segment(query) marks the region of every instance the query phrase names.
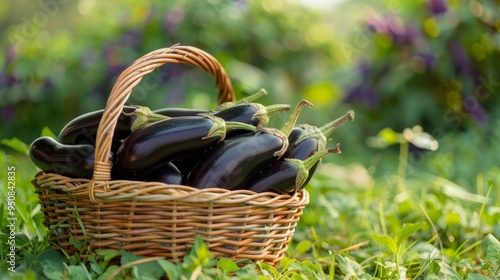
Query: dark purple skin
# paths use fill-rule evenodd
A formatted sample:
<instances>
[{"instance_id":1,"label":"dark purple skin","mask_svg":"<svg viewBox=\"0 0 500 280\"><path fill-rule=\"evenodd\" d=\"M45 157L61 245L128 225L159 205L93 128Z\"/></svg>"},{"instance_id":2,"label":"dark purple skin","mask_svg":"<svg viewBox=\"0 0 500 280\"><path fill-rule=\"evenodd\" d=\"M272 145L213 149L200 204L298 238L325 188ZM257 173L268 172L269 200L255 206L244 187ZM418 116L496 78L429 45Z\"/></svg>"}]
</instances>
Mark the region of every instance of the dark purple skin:
<instances>
[{"instance_id":1,"label":"dark purple skin","mask_svg":"<svg viewBox=\"0 0 500 280\"><path fill-rule=\"evenodd\" d=\"M257 112L255 108L248 104L238 104L220 111L214 113L214 115L223 119L226 121L240 122L252 125L257 126L259 122L259 119L253 117Z\"/></svg>"},{"instance_id":2,"label":"dark purple skin","mask_svg":"<svg viewBox=\"0 0 500 280\"><path fill-rule=\"evenodd\" d=\"M289 144L290 144L288 148L287 155L293 145L298 139L300 136L304 131L304 129L300 127L294 127L291 132L289 136L288 137Z\"/></svg>"},{"instance_id":3,"label":"dark purple skin","mask_svg":"<svg viewBox=\"0 0 500 280\"><path fill-rule=\"evenodd\" d=\"M31 159L36 166L42 170L55 173L66 176L77 178L91 178L93 174L94 163L95 147L91 145L64 145L49 137L44 136L37 139L30 145L30 155ZM110 162L113 162L114 156L112 152L110 155Z\"/></svg>"},{"instance_id":4,"label":"dark purple skin","mask_svg":"<svg viewBox=\"0 0 500 280\"><path fill-rule=\"evenodd\" d=\"M170 117L177 117L192 116L196 116L199 114L204 113L204 114L208 113L212 113L211 111L199 109L181 108L161 108L163 109L158 109L153 111L153 114L154 113Z\"/></svg>"},{"instance_id":5,"label":"dark purple skin","mask_svg":"<svg viewBox=\"0 0 500 280\"><path fill-rule=\"evenodd\" d=\"M184 161L195 160L203 152L207 149L215 145L221 138L215 137L205 138L214 124L214 122L208 118L200 116L185 116L158 121L135 131L128 137L127 137L118 150L117 163L118 172L123 175L130 178L142 178L154 171L153 168L160 168L162 164L176 160L182 157Z\"/></svg>"},{"instance_id":6,"label":"dark purple skin","mask_svg":"<svg viewBox=\"0 0 500 280\"><path fill-rule=\"evenodd\" d=\"M259 193L269 191L277 193L287 193L295 190L296 179L298 172L297 166L286 161L279 161L259 172L258 176L254 176L253 180L250 181L245 188L246 189ZM310 174L307 182L309 179L312 175ZM303 186L304 186L308 183L306 182ZM315 173L311 170L310 172Z\"/></svg>"},{"instance_id":7,"label":"dark purple skin","mask_svg":"<svg viewBox=\"0 0 500 280\"><path fill-rule=\"evenodd\" d=\"M283 139L278 136L261 131L254 133L248 133L235 136L217 144L214 148L205 154L188 177L188 185L201 189L208 188L222 188L230 190L238 189L242 186L254 175L264 168L277 161L278 157L274 155L278 151L285 145Z\"/></svg>"},{"instance_id":8,"label":"dark purple skin","mask_svg":"<svg viewBox=\"0 0 500 280\"><path fill-rule=\"evenodd\" d=\"M58 140L61 144L76 145L86 144L95 146L97 130L103 114L104 110L99 110L97 111L91 112L78 116L65 125L58 136ZM134 116L128 116L122 113L119 117L114 131L112 145L112 151L116 151L120 145L122 140L126 138L131 132L131 126L136 117ZM129 106L125 106L122 111L126 113L131 113L135 111L137 107Z\"/></svg>"},{"instance_id":9,"label":"dark purple skin","mask_svg":"<svg viewBox=\"0 0 500 280\"><path fill-rule=\"evenodd\" d=\"M180 170L172 163L170 162L168 163L146 178L146 181L151 182L158 182L166 184L177 185L183 185L184 183L184 177Z\"/></svg>"},{"instance_id":10,"label":"dark purple skin","mask_svg":"<svg viewBox=\"0 0 500 280\"><path fill-rule=\"evenodd\" d=\"M285 154L284 158L292 158L301 160L305 160L311 156L319 150L319 143L317 139L312 137L311 138L307 138L298 143L296 143L301 133L305 131L300 127L295 127L288 138L290 144L286 153ZM313 175L319 163L319 161L313 165L309 171L309 175L307 179L304 184L304 187L309 182Z\"/></svg>"},{"instance_id":11,"label":"dark purple skin","mask_svg":"<svg viewBox=\"0 0 500 280\"><path fill-rule=\"evenodd\" d=\"M257 112L255 108L247 104L238 104L233 106L217 112L213 115L221 118L226 121L239 122L248 124L257 127L260 121L258 118L254 118L255 113ZM227 137L231 137L239 134L244 133L248 130L236 129L238 130L232 130L227 132Z\"/></svg>"}]
</instances>

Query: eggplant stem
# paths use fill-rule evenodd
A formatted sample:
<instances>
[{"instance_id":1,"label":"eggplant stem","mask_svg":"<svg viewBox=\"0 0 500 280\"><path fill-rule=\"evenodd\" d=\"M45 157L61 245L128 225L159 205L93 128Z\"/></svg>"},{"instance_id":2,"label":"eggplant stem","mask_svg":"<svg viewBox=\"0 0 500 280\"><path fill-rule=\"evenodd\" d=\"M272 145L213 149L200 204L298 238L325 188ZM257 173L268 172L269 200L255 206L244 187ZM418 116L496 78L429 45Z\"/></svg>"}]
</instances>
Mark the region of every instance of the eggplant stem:
<instances>
[{"instance_id":1,"label":"eggplant stem","mask_svg":"<svg viewBox=\"0 0 500 280\"><path fill-rule=\"evenodd\" d=\"M292 114L281 130L282 133L287 137L288 137L293 129L298 118L304 106L310 107L314 106L312 105L314 104L304 99L302 100L301 100L292 113Z\"/></svg>"},{"instance_id":2,"label":"eggplant stem","mask_svg":"<svg viewBox=\"0 0 500 280\"><path fill-rule=\"evenodd\" d=\"M170 119L171 117L166 116L154 113L148 107L142 106L138 106L136 110L130 113L126 113L124 112L122 113L128 116L136 116L136 118L132 124L131 127L131 131L133 132L149 124L166 119Z\"/></svg>"},{"instance_id":3,"label":"eggplant stem","mask_svg":"<svg viewBox=\"0 0 500 280\"><path fill-rule=\"evenodd\" d=\"M298 170L295 182L296 191L300 189L303 185L309 176L309 170L320 160L325 156L332 153L339 154L341 153L340 149L340 145L338 142L335 148L323 149L315 153L308 158L304 160L295 159L287 158L284 160L296 166Z\"/></svg>"},{"instance_id":4,"label":"eggplant stem","mask_svg":"<svg viewBox=\"0 0 500 280\"><path fill-rule=\"evenodd\" d=\"M320 129L323 134L323 135L328 136L334 131L348 121L353 121L355 118L355 114L353 110L350 110L347 112L342 116L320 127Z\"/></svg>"},{"instance_id":5,"label":"eggplant stem","mask_svg":"<svg viewBox=\"0 0 500 280\"><path fill-rule=\"evenodd\" d=\"M266 95L267 95L267 91L264 89L260 89L259 91L243 99L239 100L235 102L228 101L218 105L215 109L215 111L220 111L234 106L238 104L247 103L252 102Z\"/></svg>"},{"instance_id":6,"label":"eggplant stem","mask_svg":"<svg viewBox=\"0 0 500 280\"><path fill-rule=\"evenodd\" d=\"M290 109L290 105L288 104L274 104L265 107L268 116L271 117L277 114L282 112L289 111Z\"/></svg>"},{"instance_id":7,"label":"eggplant stem","mask_svg":"<svg viewBox=\"0 0 500 280\"><path fill-rule=\"evenodd\" d=\"M255 132L257 128L251 125L239 122L227 122L223 120L225 119L220 118L208 113L202 113L198 116L206 117L214 122L214 124L209 131L207 135L203 139L214 137L220 137L219 142L224 140L228 130L242 129Z\"/></svg>"},{"instance_id":8,"label":"eggplant stem","mask_svg":"<svg viewBox=\"0 0 500 280\"><path fill-rule=\"evenodd\" d=\"M305 140L310 138L314 138L318 140L318 145L317 150L319 151L325 149L327 144L327 139L325 135L323 133L318 127L306 124L305 124L298 126L300 127L304 130L293 144L296 145L301 142Z\"/></svg>"},{"instance_id":9,"label":"eggplant stem","mask_svg":"<svg viewBox=\"0 0 500 280\"><path fill-rule=\"evenodd\" d=\"M253 94L246 97L241 100L236 101L236 104L246 103L251 102L253 102L259 99L268 94L266 90L262 88L260 90Z\"/></svg>"}]
</instances>

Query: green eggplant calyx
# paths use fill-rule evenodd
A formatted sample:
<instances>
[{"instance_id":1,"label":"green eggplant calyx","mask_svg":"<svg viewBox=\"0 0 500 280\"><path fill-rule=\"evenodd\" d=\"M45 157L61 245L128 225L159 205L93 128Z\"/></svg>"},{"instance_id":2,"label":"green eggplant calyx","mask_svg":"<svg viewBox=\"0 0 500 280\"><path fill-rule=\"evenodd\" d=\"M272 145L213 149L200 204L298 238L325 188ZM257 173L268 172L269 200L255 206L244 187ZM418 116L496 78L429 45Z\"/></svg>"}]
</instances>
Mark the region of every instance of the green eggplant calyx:
<instances>
[{"instance_id":1,"label":"green eggplant calyx","mask_svg":"<svg viewBox=\"0 0 500 280\"><path fill-rule=\"evenodd\" d=\"M252 132L256 132L257 128L255 126L248 124L240 122L238 122L226 121L225 123L226 131L231 130L240 129L247 130Z\"/></svg>"},{"instance_id":2,"label":"green eggplant calyx","mask_svg":"<svg viewBox=\"0 0 500 280\"><path fill-rule=\"evenodd\" d=\"M267 91L265 89L261 88L259 91L240 100L236 101L236 104L246 103L253 102L266 95L267 95Z\"/></svg>"},{"instance_id":3,"label":"green eggplant calyx","mask_svg":"<svg viewBox=\"0 0 500 280\"><path fill-rule=\"evenodd\" d=\"M285 161L290 163L296 166L298 171L295 180L295 191L299 190L303 185L307 179L309 175L309 169L305 167L304 161L297 159L290 158L286 158Z\"/></svg>"},{"instance_id":4,"label":"green eggplant calyx","mask_svg":"<svg viewBox=\"0 0 500 280\"><path fill-rule=\"evenodd\" d=\"M296 166L298 170L295 183L296 191L300 189L308 178L309 174L309 170L320 160L325 156L332 153L339 154L341 153L340 149L340 145L338 142L335 148L323 149L315 153L308 158L304 160L295 159L287 158L284 160Z\"/></svg>"},{"instance_id":5,"label":"green eggplant calyx","mask_svg":"<svg viewBox=\"0 0 500 280\"><path fill-rule=\"evenodd\" d=\"M224 110L235 106L238 103L229 101L227 102L225 102L218 105L214 110L216 112Z\"/></svg>"},{"instance_id":6,"label":"green eggplant calyx","mask_svg":"<svg viewBox=\"0 0 500 280\"><path fill-rule=\"evenodd\" d=\"M289 111L290 109L290 105L288 104L274 104L272 105L266 106L265 108L268 119L273 116L277 114L282 112Z\"/></svg>"},{"instance_id":7,"label":"green eggplant calyx","mask_svg":"<svg viewBox=\"0 0 500 280\"><path fill-rule=\"evenodd\" d=\"M320 129L323 134L323 135L328 136L334 131L348 121L353 121L355 118L355 114L353 110L350 110L347 112L342 116L320 127Z\"/></svg>"},{"instance_id":8,"label":"green eggplant calyx","mask_svg":"<svg viewBox=\"0 0 500 280\"><path fill-rule=\"evenodd\" d=\"M258 92L251 95L243 99L239 100L235 102L228 101L218 105L215 109L215 111L221 111L225 109L230 108L234 106L239 104L252 102L266 95L267 95L267 91L263 90L265 89L260 89Z\"/></svg>"},{"instance_id":9,"label":"green eggplant calyx","mask_svg":"<svg viewBox=\"0 0 500 280\"><path fill-rule=\"evenodd\" d=\"M318 150L322 150L326 148L327 140L326 136L323 133L318 127L306 124L305 124L298 126L300 127L304 130L300 135L298 139L294 143L295 145L305 140L310 138L314 138L317 139L318 143Z\"/></svg>"},{"instance_id":10,"label":"green eggplant calyx","mask_svg":"<svg viewBox=\"0 0 500 280\"><path fill-rule=\"evenodd\" d=\"M208 139L214 137L219 137L219 142L224 140L226 136L226 122L221 118L214 116L211 114L206 113L202 113L197 115L200 116L208 118L214 122L207 135L201 139Z\"/></svg>"},{"instance_id":11,"label":"green eggplant calyx","mask_svg":"<svg viewBox=\"0 0 500 280\"><path fill-rule=\"evenodd\" d=\"M271 134L281 139L283 144L280 150L276 151L273 155L278 158L281 158L286 152L288 148L289 144L287 136L283 134L280 130L274 128L270 128L264 127L265 128L260 128L259 130L265 133Z\"/></svg>"},{"instance_id":12,"label":"green eggplant calyx","mask_svg":"<svg viewBox=\"0 0 500 280\"><path fill-rule=\"evenodd\" d=\"M296 107L292 113L292 114L281 130L282 133L287 137L288 137L293 129L298 118L304 106L311 107L313 106L313 104L307 100L303 99Z\"/></svg>"},{"instance_id":13,"label":"green eggplant calyx","mask_svg":"<svg viewBox=\"0 0 500 280\"><path fill-rule=\"evenodd\" d=\"M130 113L126 113L124 112L122 113L128 116L136 116L136 118L133 122L131 126L131 130L132 132L145 126L152 123L162 120L166 119L170 119L170 117L154 113L148 107L142 106L137 106L136 110Z\"/></svg>"},{"instance_id":14,"label":"green eggplant calyx","mask_svg":"<svg viewBox=\"0 0 500 280\"><path fill-rule=\"evenodd\" d=\"M257 127L260 128L264 127L268 124L269 120L266 109L262 104L258 103L250 103L246 102L247 105L255 109L255 113L252 117L252 121L253 119L257 119L258 121Z\"/></svg>"}]
</instances>

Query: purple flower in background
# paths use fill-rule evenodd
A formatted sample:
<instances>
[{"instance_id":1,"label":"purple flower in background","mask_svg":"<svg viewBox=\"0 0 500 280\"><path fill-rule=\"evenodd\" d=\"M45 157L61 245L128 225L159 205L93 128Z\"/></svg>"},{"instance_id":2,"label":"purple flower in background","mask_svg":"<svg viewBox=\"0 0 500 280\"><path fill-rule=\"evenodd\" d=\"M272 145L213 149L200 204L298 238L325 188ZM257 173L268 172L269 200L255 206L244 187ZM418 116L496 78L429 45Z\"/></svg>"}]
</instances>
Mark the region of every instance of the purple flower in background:
<instances>
[{"instance_id":1,"label":"purple flower in background","mask_svg":"<svg viewBox=\"0 0 500 280\"><path fill-rule=\"evenodd\" d=\"M345 99L344 97L344 102L349 103L358 103L365 108L370 109L376 108L379 104L379 98L377 94L374 89L368 86L361 83L348 90Z\"/></svg>"},{"instance_id":2,"label":"purple flower in background","mask_svg":"<svg viewBox=\"0 0 500 280\"><path fill-rule=\"evenodd\" d=\"M6 65L10 64L10 63L16 59L18 55L18 51L16 47L13 45L9 45L7 49L7 54Z\"/></svg>"},{"instance_id":3,"label":"purple flower in background","mask_svg":"<svg viewBox=\"0 0 500 280\"><path fill-rule=\"evenodd\" d=\"M364 60L360 62L359 63L357 66L357 70L359 71L360 77L363 81L364 80L368 79L370 74L371 74L372 67L369 63L368 61Z\"/></svg>"},{"instance_id":4,"label":"purple flower in background","mask_svg":"<svg viewBox=\"0 0 500 280\"><path fill-rule=\"evenodd\" d=\"M113 79L117 77L121 72L126 69L126 65L123 64L121 55L121 51L119 47L114 44L111 43L106 45L105 46L103 50L103 56L107 66L107 73L106 73L109 79Z\"/></svg>"},{"instance_id":5,"label":"purple flower in background","mask_svg":"<svg viewBox=\"0 0 500 280\"><path fill-rule=\"evenodd\" d=\"M381 34L391 38L395 44L400 45L414 44L422 37L421 33L416 24L412 23L405 23L402 18L393 14L382 16L374 12L367 15L366 20L367 28L371 31L375 33Z\"/></svg>"},{"instance_id":6,"label":"purple flower in background","mask_svg":"<svg viewBox=\"0 0 500 280\"><path fill-rule=\"evenodd\" d=\"M434 69L434 68L436 65L436 56L430 52L427 52L423 53L418 53L416 56L424 62L426 69Z\"/></svg>"},{"instance_id":7,"label":"purple flower in background","mask_svg":"<svg viewBox=\"0 0 500 280\"><path fill-rule=\"evenodd\" d=\"M456 40L452 40L449 45L449 50L454 62L455 62L455 75L459 75L463 74L473 76L473 66L470 57L463 46L460 42Z\"/></svg>"},{"instance_id":8,"label":"purple flower in background","mask_svg":"<svg viewBox=\"0 0 500 280\"><path fill-rule=\"evenodd\" d=\"M126 31L125 31L120 39L120 45L121 45L132 48L137 49L139 48L142 41L142 36L143 32L139 31L132 30L128 30Z\"/></svg>"},{"instance_id":9,"label":"purple flower in background","mask_svg":"<svg viewBox=\"0 0 500 280\"><path fill-rule=\"evenodd\" d=\"M166 15L164 19L164 27L167 32L172 32L176 30L178 26L183 20L185 16L185 12L183 9L177 8L173 8L173 9L169 11Z\"/></svg>"},{"instance_id":10,"label":"purple flower in background","mask_svg":"<svg viewBox=\"0 0 500 280\"><path fill-rule=\"evenodd\" d=\"M446 6L445 0L429 0L428 4L430 12L434 15L438 15L446 12L448 9L447 4Z\"/></svg>"},{"instance_id":11,"label":"purple flower in background","mask_svg":"<svg viewBox=\"0 0 500 280\"><path fill-rule=\"evenodd\" d=\"M21 83L21 79L14 74L9 74L11 75L8 75L7 81L7 85L11 87L15 86Z\"/></svg>"},{"instance_id":12,"label":"purple flower in background","mask_svg":"<svg viewBox=\"0 0 500 280\"><path fill-rule=\"evenodd\" d=\"M3 124L7 124L11 122L12 122L14 115L14 108L12 104L6 103L1 109L1 114L0 114L2 121Z\"/></svg>"},{"instance_id":13,"label":"purple flower in background","mask_svg":"<svg viewBox=\"0 0 500 280\"><path fill-rule=\"evenodd\" d=\"M464 97L464 106L468 113L472 114L471 115L474 119L479 125L486 125L487 123L487 114L483 107L482 107L477 99L474 95L468 95Z\"/></svg>"},{"instance_id":14,"label":"purple flower in background","mask_svg":"<svg viewBox=\"0 0 500 280\"><path fill-rule=\"evenodd\" d=\"M6 88L7 85L6 80L5 74L3 70L0 70L0 94L4 88Z\"/></svg>"}]
</instances>

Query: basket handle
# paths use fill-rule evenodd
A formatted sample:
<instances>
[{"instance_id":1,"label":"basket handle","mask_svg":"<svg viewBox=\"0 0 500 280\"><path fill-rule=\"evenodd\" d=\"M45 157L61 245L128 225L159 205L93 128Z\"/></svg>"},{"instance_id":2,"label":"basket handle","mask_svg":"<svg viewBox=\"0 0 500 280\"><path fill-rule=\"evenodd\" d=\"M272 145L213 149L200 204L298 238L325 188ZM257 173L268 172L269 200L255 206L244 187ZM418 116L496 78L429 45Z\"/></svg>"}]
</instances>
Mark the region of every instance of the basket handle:
<instances>
[{"instance_id":1,"label":"basket handle","mask_svg":"<svg viewBox=\"0 0 500 280\"><path fill-rule=\"evenodd\" d=\"M142 56L120 74L115 83L108 98L104 111L97 130L94 168L93 175L91 182L92 187L96 182L105 182L111 179L111 164L109 161L109 156L111 149L111 144L114 131L118 119L126 102L130 96L133 88L142 80L142 78L164 64L169 63L179 63L200 68L208 73L214 78L218 91L218 100L219 104L225 102L235 100L233 88L230 80L222 66L214 57L202 50L189 46L175 45L171 47L159 49Z\"/></svg>"}]
</instances>

